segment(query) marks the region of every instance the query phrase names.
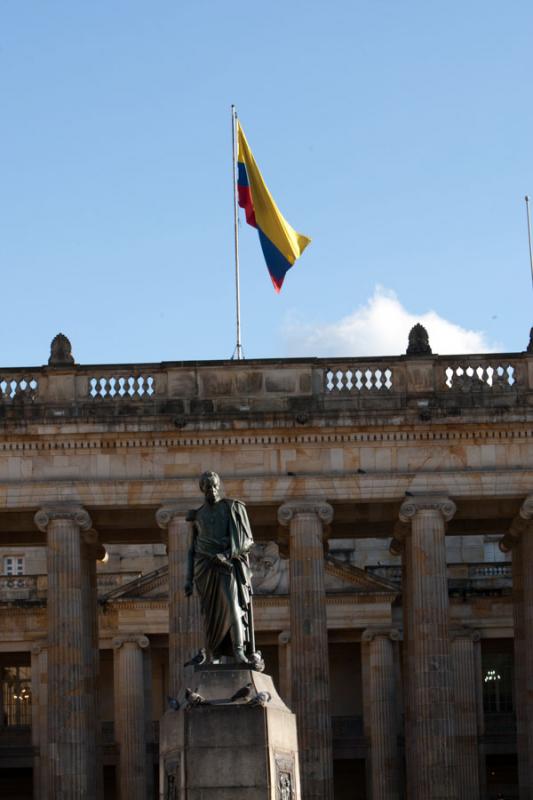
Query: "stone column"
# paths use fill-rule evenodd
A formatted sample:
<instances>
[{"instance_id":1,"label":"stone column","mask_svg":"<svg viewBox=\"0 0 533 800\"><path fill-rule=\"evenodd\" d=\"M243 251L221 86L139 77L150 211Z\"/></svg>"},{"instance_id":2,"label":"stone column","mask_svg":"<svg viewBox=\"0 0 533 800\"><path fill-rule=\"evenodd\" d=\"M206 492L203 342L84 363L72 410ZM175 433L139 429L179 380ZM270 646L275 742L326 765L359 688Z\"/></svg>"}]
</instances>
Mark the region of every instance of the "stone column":
<instances>
[{"instance_id":1,"label":"stone column","mask_svg":"<svg viewBox=\"0 0 533 800\"><path fill-rule=\"evenodd\" d=\"M458 800L480 800L479 752L478 743L478 711L477 702L481 677L478 673L475 644L480 639L479 632L464 628L451 630L451 650L454 675L455 705L455 749L457 764L457 776Z\"/></svg>"},{"instance_id":2,"label":"stone column","mask_svg":"<svg viewBox=\"0 0 533 800\"><path fill-rule=\"evenodd\" d=\"M279 693L286 704L292 711L292 679L291 656L291 638L290 631L282 631L278 637L278 653L279 675Z\"/></svg>"},{"instance_id":3,"label":"stone column","mask_svg":"<svg viewBox=\"0 0 533 800\"><path fill-rule=\"evenodd\" d=\"M417 767L413 735L413 715L412 686L411 676L413 672L413 648L409 645L413 640L413 615L414 611L411 599L412 572L411 563L412 549L405 545L405 540L410 530L409 526L400 522L397 526L397 537L391 545L391 553L402 556L402 599L403 623L402 663L401 667L402 679L402 701L404 732L406 798L414 797Z\"/></svg>"},{"instance_id":4,"label":"stone column","mask_svg":"<svg viewBox=\"0 0 533 800\"><path fill-rule=\"evenodd\" d=\"M414 769L407 770L411 781L410 800L457 800L454 752L453 703L453 675L451 665L448 626L448 596L445 536L445 525L455 512L455 504L447 498L428 496L418 496L405 501L400 508L400 520L412 523L405 537L408 566L408 580L404 586L403 599L408 629L404 633L404 647L408 647L407 662L409 669L407 698L412 707L409 731Z\"/></svg>"},{"instance_id":5,"label":"stone column","mask_svg":"<svg viewBox=\"0 0 533 800\"><path fill-rule=\"evenodd\" d=\"M103 783L100 778L101 763L97 763L97 726L95 720L95 659L89 652L94 637L95 593L84 567L85 553L84 531L91 529L91 521L87 511L79 506L60 504L38 510L34 519L38 528L47 534L48 614L48 795L56 800L95 800ZM94 531L89 536L89 544L94 547Z\"/></svg>"},{"instance_id":6,"label":"stone column","mask_svg":"<svg viewBox=\"0 0 533 800\"><path fill-rule=\"evenodd\" d=\"M97 532L92 529L85 532L81 548L82 562L82 589L84 609L84 618L83 643L84 649L85 683L87 695L87 723L90 730L95 729L95 735L88 738L89 756L89 763L95 765L97 781L97 797L103 797L103 758L101 728L98 687L99 669L99 639L98 618L96 561L105 557L105 549L99 544Z\"/></svg>"},{"instance_id":7,"label":"stone column","mask_svg":"<svg viewBox=\"0 0 533 800\"><path fill-rule=\"evenodd\" d=\"M191 597L185 597L184 590L186 579L187 559L191 538L191 527L186 518L187 510L183 505L172 504L161 507L156 514L156 519L160 528L164 529L168 556L169 596L169 696L177 698L184 683L184 663L203 646L203 629L201 620L199 599L195 589Z\"/></svg>"},{"instance_id":8,"label":"stone column","mask_svg":"<svg viewBox=\"0 0 533 800\"><path fill-rule=\"evenodd\" d=\"M533 800L533 495L529 495L522 505L519 514L513 522L509 531L499 544L503 552L512 551L513 614L514 618L514 659L515 705L517 724L517 742L519 793L520 800Z\"/></svg>"},{"instance_id":9,"label":"stone column","mask_svg":"<svg viewBox=\"0 0 533 800\"><path fill-rule=\"evenodd\" d=\"M370 628L363 633L363 642L367 642L369 647L369 690L372 788L372 800L399 800L399 770L397 740L396 694L393 641L398 641L401 637L397 630Z\"/></svg>"},{"instance_id":10,"label":"stone column","mask_svg":"<svg viewBox=\"0 0 533 800\"><path fill-rule=\"evenodd\" d=\"M152 652L150 647L143 649L144 689L145 734L146 744L146 761L148 798L152 798L154 791L154 758L155 746L153 721L153 704L152 681L153 677L152 664Z\"/></svg>"},{"instance_id":11,"label":"stone column","mask_svg":"<svg viewBox=\"0 0 533 800\"><path fill-rule=\"evenodd\" d=\"M292 674L292 700L297 717L302 783L302 796L309 800L333 800L333 776L329 673L328 639L324 568L324 527L333 520L333 508L324 501L286 502L278 511L279 523L289 527L290 551L290 603Z\"/></svg>"},{"instance_id":12,"label":"stone column","mask_svg":"<svg viewBox=\"0 0 533 800\"><path fill-rule=\"evenodd\" d=\"M148 793L146 746L145 689L145 675L143 650L149 646L149 639L143 635L122 635L112 640L116 662L114 695L115 705L115 739L119 748L119 761L118 780L120 800L147 800Z\"/></svg>"},{"instance_id":13,"label":"stone column","mask_svg":"<svg viewBox=\"0 0 533 800\"><path fill-rule=\"evenodd\" d=\"M47 704L48 686L47 642L43 640L35 643L32 647L31 654L32 721L32 745L34 749L33 770L33 794L34 800L48 800L47 785L47 751L48 745L47 726L48 702Z\"/></svg>"}]
</instances>

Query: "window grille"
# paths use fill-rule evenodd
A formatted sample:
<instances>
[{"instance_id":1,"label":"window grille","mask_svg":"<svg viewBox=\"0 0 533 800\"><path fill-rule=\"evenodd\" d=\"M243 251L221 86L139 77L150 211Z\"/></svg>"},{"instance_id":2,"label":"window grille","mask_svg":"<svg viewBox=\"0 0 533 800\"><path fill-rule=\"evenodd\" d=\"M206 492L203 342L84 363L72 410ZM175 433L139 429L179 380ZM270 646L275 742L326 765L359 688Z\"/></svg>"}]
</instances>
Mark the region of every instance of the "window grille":
<instances>
[{"instance_id":1,"label":"window grille","mask_svg":"<svg viewBox=\"0 0 533 800\"><path fill-rule=\"evenodd\" d=\"M24 557L14 557L10 556L8 557L4 557L4 575L24 575Z\"/></svg>"},{"instance_id":2,"label":"window grille","mask_svg":"<svg viewBox=\"0 0 533 800\"><path fill-rule=\"evenodd\" d=\"M513 657L511 653L487 653L482 656L483 699L484 711L488 714L499 714L512 713L514 709L513 694Z\"/></svg>"},{"instance_id":3,"label":"window grille","mask_svg":"<svg viewBox=\"0 0 533 800\"><path fill-rule=\"evenodd\" d=\"M26 727L31 725L31 705L32 701L31 690L31 667L13 666L0 668L1 711L0 726L7 727Z\"/></svg>"}]
</instances>

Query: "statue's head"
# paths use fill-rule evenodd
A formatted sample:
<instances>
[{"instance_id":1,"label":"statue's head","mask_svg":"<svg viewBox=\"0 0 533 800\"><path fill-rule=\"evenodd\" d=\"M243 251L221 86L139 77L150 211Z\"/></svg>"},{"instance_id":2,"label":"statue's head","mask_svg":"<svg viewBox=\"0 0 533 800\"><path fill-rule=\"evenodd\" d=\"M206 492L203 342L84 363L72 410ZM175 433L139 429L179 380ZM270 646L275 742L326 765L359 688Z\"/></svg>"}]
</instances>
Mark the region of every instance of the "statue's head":
<instances>
[{"instance_id":1,"label":"statue's head","mask_svg":"<svg viewBox=\"0 0 533 800\"><path fill-rule=\"evenodd\" d=\"M207 471L201 474L199 482L200 489L204 494L207 502L213 504L219 500L221 496L220 483L220 476L215 472L211 471Z\"/></svg>"}]
</instances>

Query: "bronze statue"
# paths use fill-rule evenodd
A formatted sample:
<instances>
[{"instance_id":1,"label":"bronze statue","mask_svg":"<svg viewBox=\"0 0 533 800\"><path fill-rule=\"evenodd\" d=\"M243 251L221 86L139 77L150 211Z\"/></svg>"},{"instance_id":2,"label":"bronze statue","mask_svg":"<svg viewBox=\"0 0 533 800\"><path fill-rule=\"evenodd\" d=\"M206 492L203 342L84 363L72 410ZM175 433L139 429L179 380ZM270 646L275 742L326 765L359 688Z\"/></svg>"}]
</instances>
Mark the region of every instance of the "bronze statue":
<instances>
[{"instance_id":1,"label":"bronze statue","mask_svg":"<svg viewBox=\"0 0 533 800\"><path fill-rule=\"evenodd\" d=\"M253 545L253 538L245 506L241 501L222 498L218 473L205 471L200 478L200 488L205 496L205 502L199 509L189 512L188 518L192 523L193 534L188 556L185 595L191 596L194 584L199 595L205 631L205 644L208 662L218 661L222 656L227 656L240 663L256 666L261 660L260 654L255 652L255 647L251 599L252 589L249 553Z\"/></svg>"}]
</instances>

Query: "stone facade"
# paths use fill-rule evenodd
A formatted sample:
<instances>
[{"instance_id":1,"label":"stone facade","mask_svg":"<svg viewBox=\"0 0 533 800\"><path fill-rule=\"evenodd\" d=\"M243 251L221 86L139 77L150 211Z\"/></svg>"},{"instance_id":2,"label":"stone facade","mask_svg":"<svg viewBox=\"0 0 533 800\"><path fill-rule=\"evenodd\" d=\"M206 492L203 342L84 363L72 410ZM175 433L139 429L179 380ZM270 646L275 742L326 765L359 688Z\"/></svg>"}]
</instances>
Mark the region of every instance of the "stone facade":
<instances>
[{"instance_id":1,"label":"stone facade","mask_svg":"<svg viewBox=\"0 0 533 800\"><path fill-rule=\"evenodd\" d=\"M184 663L201 642L198 602L181 594L188 537L187 509L199 505L198 475L207 468L221 473L226 495L246 501L257 545L253 555L257 641L281 696L297 714L303 800L491 800L498 796L533 800L533 590L531 581L533 497L533 354L438 357L425 347L400 358L177 363L88 367L75 364L63 336L46 367L0 370L0 620L0 795L15 798L158 798L158 724L170 698L179 698L190 677Z\"/></svg>"}]
</instances>

